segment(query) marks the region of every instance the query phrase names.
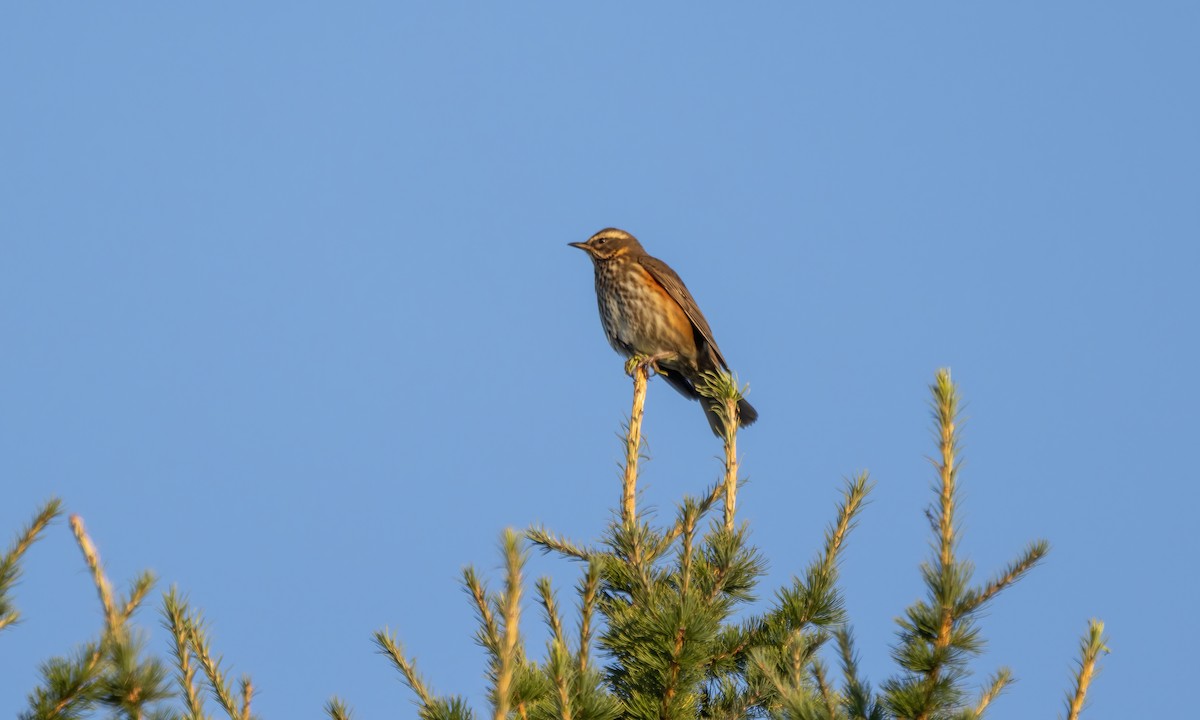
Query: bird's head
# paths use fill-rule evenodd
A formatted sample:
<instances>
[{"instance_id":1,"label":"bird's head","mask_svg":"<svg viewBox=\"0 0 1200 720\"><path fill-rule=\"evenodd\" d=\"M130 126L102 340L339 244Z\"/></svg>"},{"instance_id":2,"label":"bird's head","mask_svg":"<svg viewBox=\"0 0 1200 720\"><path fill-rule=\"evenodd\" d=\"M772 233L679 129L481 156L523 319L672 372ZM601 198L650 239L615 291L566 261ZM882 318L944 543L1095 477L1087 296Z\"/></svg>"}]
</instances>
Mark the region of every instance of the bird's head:
<instances>
[{"instance_id":1,"label":"bird's head","mask_svg":"<svg viewBox=\"0 0 1200 720\"><path fill-rule=\"evenodd\" d=\"M614 228L607 228L596 233L585 242L573 242L568 245L585 251L596 262L606 261L629 254L644 254L644 250L636 238L627 232Z\"/></svg>"}]
</instances>

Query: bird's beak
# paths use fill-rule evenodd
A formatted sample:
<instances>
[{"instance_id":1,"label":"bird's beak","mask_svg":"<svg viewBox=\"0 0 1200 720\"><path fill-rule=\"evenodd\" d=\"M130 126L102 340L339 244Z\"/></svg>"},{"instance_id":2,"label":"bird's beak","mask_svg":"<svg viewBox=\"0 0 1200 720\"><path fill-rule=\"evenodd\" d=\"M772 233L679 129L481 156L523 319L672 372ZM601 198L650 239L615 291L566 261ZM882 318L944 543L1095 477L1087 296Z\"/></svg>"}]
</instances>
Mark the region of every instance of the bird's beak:
<instances>
[{"instance_id":1,"label":"bird's beak","mask_svg":"<svg viewBox=\"0 0 1200 720\"><path fill-rule=\"evenodd\" d=\"M589 247L586 242L572 242L567 245L586 251L585 252L589 251Z\"/></svg>"}]
</instances>

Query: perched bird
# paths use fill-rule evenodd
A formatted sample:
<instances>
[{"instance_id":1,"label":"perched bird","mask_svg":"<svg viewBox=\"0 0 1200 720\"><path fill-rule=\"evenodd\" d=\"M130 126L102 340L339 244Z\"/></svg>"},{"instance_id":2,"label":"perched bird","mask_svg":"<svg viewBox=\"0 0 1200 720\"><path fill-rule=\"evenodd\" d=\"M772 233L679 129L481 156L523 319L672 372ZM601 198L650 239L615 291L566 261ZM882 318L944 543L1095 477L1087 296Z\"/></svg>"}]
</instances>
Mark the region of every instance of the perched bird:
<instances>
[{"instance_id":1,"label":"perched bird","mask_svg":"<svg viewBox=\"0 0 1200 720\"><path fill-rule=\"evenodd\" d=\"M676 273L662 261L648 255L634 236L617 228L608 228L598 232L587 241L568 244L587 252L594 264L596 293L601 320L606 337L615 350L627 358L637 355L647 357L662 369L661 376L682 395L692 400L700 400L713 433L722 437L722 421L696 389L703 372L728 371L729 367L716 343L709 325L692 296ZM757 421L758 412L744 399L739 402L739 425L746 426Z\"/></svg>"}]
</instances>

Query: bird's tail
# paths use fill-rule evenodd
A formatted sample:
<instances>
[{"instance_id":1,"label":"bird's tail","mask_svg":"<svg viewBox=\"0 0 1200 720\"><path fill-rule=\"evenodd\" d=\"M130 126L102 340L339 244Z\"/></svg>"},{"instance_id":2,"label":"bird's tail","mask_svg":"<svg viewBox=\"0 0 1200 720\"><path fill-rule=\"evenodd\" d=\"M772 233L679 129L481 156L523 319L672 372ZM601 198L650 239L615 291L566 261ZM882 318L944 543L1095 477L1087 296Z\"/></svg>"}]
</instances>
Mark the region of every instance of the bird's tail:
<instances>
[{"instance_id":1,"label":"bird's tail","mask_svg":"<svg viewBox=\"0 0 1200 720\"><path fill-rule=\"evenodd\" d=\"M738 402L739 418L739 426L743 427L751 425L758 420L758 413L754 407L743 398Z\"/></svg>"},{"instance_id":2,"label":"bird's tail","mask_svg":"<svg viewBox=\"0 0 1200 720\"><path fill-rule=\"evenodd\" d=\"M723 422L718 414L710 406L711 400L703 396L695 387L696 379L685 377L681 371L673 368L660 376L683 396L700 402L713 433L718 437L724 437L724 429ZM743 427L753 424L758 418L758 414L754 407L743 398L738 404L739 426Z\"/></svg>"},{"instance_id":3,"label":"bird's tail","mask_svg":"<svg viewBox=\"0 0 1200 720\"><path fill-rule=\"evenodd\" d=\"M720 416L710 405L710 401L706 398L701 397L700 401L704 409L706 417L713 433L718 437L724 437L724 423ZM758 420L758 414L755 408L743 398L738 403L738 427L746 427Z\"/></svg>"}]
</instances>

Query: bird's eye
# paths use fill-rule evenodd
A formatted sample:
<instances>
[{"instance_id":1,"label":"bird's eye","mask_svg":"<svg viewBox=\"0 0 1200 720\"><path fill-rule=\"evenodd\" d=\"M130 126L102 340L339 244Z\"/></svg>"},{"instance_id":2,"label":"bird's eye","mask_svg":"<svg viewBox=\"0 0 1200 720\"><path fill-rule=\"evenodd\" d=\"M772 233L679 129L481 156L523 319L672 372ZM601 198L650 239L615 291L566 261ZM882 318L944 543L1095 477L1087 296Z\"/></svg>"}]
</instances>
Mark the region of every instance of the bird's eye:
<instances>
[{"instance_id":1,"label":"bird's eye","mask_svg":"<svg viewBox=\"0 0 1200 720\"><path fill-rule=\"evenodd\" d=\"M606 238L598 238L594 243L598 246L603 245L607 242Z\"/></svg>"}]
</instances>

